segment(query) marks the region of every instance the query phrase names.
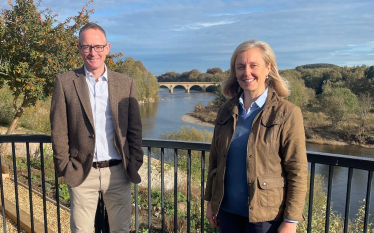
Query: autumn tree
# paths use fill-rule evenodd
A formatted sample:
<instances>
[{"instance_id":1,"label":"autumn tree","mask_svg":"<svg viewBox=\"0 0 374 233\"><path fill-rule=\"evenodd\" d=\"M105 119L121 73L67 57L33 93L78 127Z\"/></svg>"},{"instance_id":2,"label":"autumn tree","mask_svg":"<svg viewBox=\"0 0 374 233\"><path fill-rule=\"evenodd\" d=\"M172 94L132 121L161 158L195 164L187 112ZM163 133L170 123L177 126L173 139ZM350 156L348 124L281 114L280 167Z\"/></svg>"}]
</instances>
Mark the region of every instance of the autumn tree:
<instances>
[{"instance_id":1,"label":"autumn tree","mask_svg":"<svg viewBox=\"0 0 374 233\"><path fill-rule=\"evenodd\" d=\"M2 11L0 18L0 89L5 85L12 91L13 97L13 105L15 112L13 120L6 134L11 134L16 127L19 120L22 116L26 107L34 106L37 100L46 100L52 93L55 76L77 67L83 64L76 47L78 39L76 35L80 28L88 22L89 14L94 10L88 11L86 8L93 0L88 1L77 16L69 17L65 22L61 23L56 21L57 14L52 14L52 10L48 9L39 11L40 1L37 5L31 0L16 0L14 5L9 1L11 9ZM0 147L0 152L3 151Z\"/></svg>"},{"instance_id":2,"label":"autumn tree","mask_svg":"<svg viewBox=\"0 0 374 233\"><path fill-rule=\"evenodd\" d=\"M360 132L364 133L365 124L368 117L369 113L374 107L374 98L370 95L369 91L368 93L363 93L359 94L358 99L358 114L360 121Z\"/></svg>"},{"instance_id":3,"label":"autumn tree","mask_svg":"<svg viewBox=\"0 0 374 233\"><path fill-rule=\"evenodd\" d=\"M324 85L324 90L322 94L322 102L323 112L328 116L332 123L332 127L334 131L337 129L337 124L345 118L347 114L353 112L357 105L357 98L348 88L340 87L333 87L328 83Z\"/></svg>"},{"instance_id":4,"label":"autumn tree","mask_svg":"<svg viewBox=\"0 0 374 233\"><path fill-rule=\"evenodd\" d=\"M217 67L215 68L208 68L206 72L206 73L210 74L214 74L213 75L217 73L220 74L224 73L223 72L221 68Z\"/></svg>"},{"instance_id":5,"label":"autumn tree","mask_svg":"<svg viewBox=\"0 0 374 233\"><path fill-rule=\"evenodd\" d=\"M16 113L14 119L9 128L7 134L11 133L15 128L19 119L22 115L25 108L36 104L36 100L44 100L52 94L55 76L82 65L82 61L79 55L76 47L77 41L77 33L82 26L88 22L89 16L89 11L85 10L87 5L80 11L78 16L68 18L64 23L57 23L57 14L52 14L51 10L47 9L42 11L38 11L39 4L34 4L33 0L17 0L16 3L11 5L11 10L4 10L0 23L1 27L0 34L0 41L1 45L0 56L1 57L0 84L6 83L10 88L14 95L13 103Z\"/></svg>"},{"instance_id":6,"label":"autumn tree","mask_svg":"<svg viewBox=\"0 0 374 233\"><path fill-rule=\"evenodd\" d=\"M301 79L301 73L295 70L283 70L285 71L280 71L280 75L285 78L288 82L290 87L291 92L290 96L287 97L287 100L291 102L296 105L302 109L304 109L315 97L315 92L313 89L309 88L306 87L303 79Z\"/></svg>"},{"instance_id":7,"label":"autumn tree","mask_svg":"<svg viewBox=\"0 0 374 233\"><path fill-rule=\"evenodd\" d=\"M147 101L152 99L154 100L158 98L158 91L157 80L155 76L150 72L146 69L141 61L135 61L132 57L128 57L124 60L116 60L116 68L112 69L116 71L124 74L135 79L138 92L138 99L141 101Z\"/></svg>"}]
</instances>

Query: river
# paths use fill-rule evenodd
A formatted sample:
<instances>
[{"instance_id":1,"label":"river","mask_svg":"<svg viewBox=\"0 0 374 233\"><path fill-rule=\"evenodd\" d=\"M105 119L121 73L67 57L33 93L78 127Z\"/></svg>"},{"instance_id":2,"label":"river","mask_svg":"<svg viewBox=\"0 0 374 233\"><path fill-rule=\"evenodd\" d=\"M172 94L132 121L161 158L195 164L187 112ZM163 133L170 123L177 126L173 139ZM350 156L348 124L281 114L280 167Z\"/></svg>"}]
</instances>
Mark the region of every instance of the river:
<instances>
[{"instance_id":1,"label":"river","mask_svg":"<svg viewBox=\"0 0 374 233\"><path fill-rule=\"evenodd\" d=\"M181 121L181 117L185 114L194 110L194 106L199 103L206 105L215 98L215 94L211 93L190 90L190 94L186 94L184 89L175 88L173 94L169 94L167 87L159 89L159 101L154 103L142 104L140 110L142 118L143 130L143 138L147 138L158 139L162 133L176 131L183 126L190 126L200 130L207 130L213 132L213 127L202 126ZM339 213L344 215L348 169L341 167L335 167L334 170L332 195L333 209ZM351 211L350 218L354 218L362 201L366 196L366 192L368 172L354 169L351 196ZM374 149L368 149L355 146L336 146L307 143L307 151L313 151L367 157L374 158ZM316 165L316 173L324 175L324 181L327 185L328 166L322 165ZM371 197L371 214L374 215L374 194ZM374 180L371 186L374 187Z\"/></svg>"}]
</instances>

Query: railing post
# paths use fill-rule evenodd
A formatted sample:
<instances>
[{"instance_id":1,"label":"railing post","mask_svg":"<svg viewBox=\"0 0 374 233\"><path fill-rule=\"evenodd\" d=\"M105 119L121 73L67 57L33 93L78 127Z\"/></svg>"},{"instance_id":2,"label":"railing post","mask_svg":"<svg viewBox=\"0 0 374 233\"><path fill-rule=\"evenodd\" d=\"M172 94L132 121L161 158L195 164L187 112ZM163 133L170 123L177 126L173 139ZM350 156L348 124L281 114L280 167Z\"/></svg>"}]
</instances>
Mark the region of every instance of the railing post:
<instances>
[{"instance_id":1,"label":"railing post","mask_svg":"<svg viewBox=\"0 0 374 233\"><path fill-rule=\"evenodd\" d=\"M178 228L177 222L178 218L177 217L177 210L178 186L178 149L174 149L174 232L177 233L177 226Z\"/></svg>"},{"instance_id":2,"label":"railing post","mask_svg":"<svg viewBox=\"0 0 374 233\"><path fill-rule=\"evenodd\" d=\"M3 232L5 233L7 232L6 227L5 207L4 200L4 190L3 185L4 185L2 172L2 155L0 150L0 180L1 188L0 186L1 192L1 202L2 206L3 226ZM1 143L0 145L1 147Z\"/></svg>"},{"instance_id":3,"label":"railing post","mask_svg":"<svg viewBox=\"0 0 374 233\"><path fill-rule=\"evenodd\" d=\"M148 147L148 154L147 152L148 160L148 232L151 233L152 227L152 211L151 194L152 196L151 189L151 154L151 147Z\"/></svg>"},{"instance_id":4,"label":"railing post","mask_svg":"<svg viewBox=\"0 0 374 233\"><path fill-rule=\"evenodd\" d=\"M345 212L344 227L344 233L348 233L349 222L350 206L351 190L352 182L353 172L353 168L349 168L348 177L347 189L346 200Z\"/></svg>"},{"instance_id":5,"label":"railing post","mask_svg":"<svg viewBox=\"0 0 374 233\"><path fill-rule=\"evenodd\" d=\"M191 225L191 205L191 150L188 150L188 155L187 153L188 158L187 169L187 233L190 233Z\"/></svg>"},{"instance_id":6,"label":"railing post","mask_svg":"<svg viewBox=\"0 0 374 233\"><path fill-rule=\"evenodd\" d=\"M139 215L138 206L139 205L138 200L138 184L136 184L134 185L135 199L134 197L135 201L135 225L136 233L140 232L139 231L139 224L138 219Z\"/></svg>"},{"instance_id":7,"label":"railing post","mask_svg":"<svg viewBox=\"0 0 374 233\"><path fill-rule=\"evenodd\" d=\"M41 168L41 172L42 178L41 176L42 185L43 203L44 220L44 224L45 232L47 233L48 231L47 213L46 198L45 181L45 176L44 159L44 151L43 144L44 143L40 142L40 147L39 145L40 151Z\"/></svg>"},{"instance_id":8,"label":"railing post","mask_svg":"<svg viewBox=\"0 0 374 233\"><path fill-rule=\"evenodd\" d=\"M165 231L165 215L164 198L164 148L161 148L161 209L162 227L162 233L166 232Z\"/></svg>"},{"instance_id":9,"label":"railing post","mask_svg":"<svg viewBox=\"0 0 374 233\"><path fill-rule=\"evenodd\" d=\"M205 218L204 211L205 207L204 198L204 194L205 176L205 151L201 151L201 204L200 202L201 206L201 233L204 233L205 228L204 223L204 216Z\"/></svg>"},{"instance_id":10,"label":"railing post","mask_svg":"<svg viewBox=\"0 0 374 233\"><path fill-rule=\"evenodd\" d=\"M329 165L329 169L328 186L327 198L326 211L326 217L325 228L325 232L329 232L330 217L331 209L331 204L332 186L332 182L334 166L333 165Z\"/></svg>"},{"instance_id":11,"label":"railing post","mask_svg":"<svg viewBox=\"0 0 374 233\"><path fill-rule=\"evenodd\" d=\"M373 171L369 171L368 177L367 192L366 197L365 210L364 227L364 231L362 232L367 232L368 228L369 215L370 211L370 207L371 191L373 176Z\"/></svg>"},{"instance_id":12,"label":"railing post","mask_svg":"<svg viewBox=\"0 0 374 233\"><path fill-rule=\"evenodd\" d=\"M18 191L18 183L17 174L16 157L15 148L15 144L16 143L12 142L12 147L13 165L14 180L15 194L16 208L17 222L17 231L20 232L20 217L19 208Z\"/></svg>"},{"instance_id":13,"label":"railing post","mask_svg":"<svg viewBox=\"0 0 374 233\"><path fill-rule=\"evenodd\" d=\"M307 233L311 233L312 229L311 224L312 226L312 220L313 206L314 188L315 170L315 163L311 163L310 181L309 196L309 203L308 216L308 220Z\"/></svg>"},{"instance_id":14,"label":"railing post","mask_svg":"<svg viewBox=\"0 0 374 233\"><path fill-rule=\"evenodd\" d=\"M29 146L29 142L26 142L26 150L28 174L29 195L30 211L30 216L34 216L33 213L33 208L32 193L32 189L31 174L31 170L30 155ZM30 217L31 223L31 231L34 232L34 221L33 217ZM57 199L58 195L58 187L56 190L57 195L56 196L56 200L59 201L59 199ZM58 215L58 223L59 221L59 213ZM58 201L57 203L59 203Z\"/></svg>"}]
</instances>

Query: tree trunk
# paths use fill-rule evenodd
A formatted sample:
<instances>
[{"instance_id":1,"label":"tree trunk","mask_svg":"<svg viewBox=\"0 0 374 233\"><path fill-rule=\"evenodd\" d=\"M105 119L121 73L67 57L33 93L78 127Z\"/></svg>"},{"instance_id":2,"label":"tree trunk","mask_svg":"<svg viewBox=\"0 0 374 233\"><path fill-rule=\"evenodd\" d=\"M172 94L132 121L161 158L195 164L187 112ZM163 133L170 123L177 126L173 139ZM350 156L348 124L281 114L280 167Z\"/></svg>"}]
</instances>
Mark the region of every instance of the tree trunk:
<instances>
[{"instance_id":1,"label":"tree trunk","mask_svg":"<svg viewBox=\"0 0 374 233\"><path fill-rule=\"evenodd\" d=\"M20 107L15 115L15 116L12 122L5 135L7 135L12 134L16 127L19 120L23 114L24 112L24 108L22 107ZM6 165L4 157L5 155L6 144L4 143L3 142L0 146L1 162L2 173L5 174L9 174L9 166Z\"/></svg>"}]
</instances>

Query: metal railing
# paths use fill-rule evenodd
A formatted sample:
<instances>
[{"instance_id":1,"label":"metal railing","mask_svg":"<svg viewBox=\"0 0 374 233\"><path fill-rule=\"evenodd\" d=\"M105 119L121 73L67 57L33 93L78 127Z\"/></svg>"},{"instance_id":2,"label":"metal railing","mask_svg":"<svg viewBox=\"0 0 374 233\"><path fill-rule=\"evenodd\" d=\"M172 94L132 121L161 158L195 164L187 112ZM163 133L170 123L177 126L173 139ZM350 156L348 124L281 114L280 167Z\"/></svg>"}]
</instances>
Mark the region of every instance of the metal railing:
<instances>
[{"instance_id":1,"label":"metal railing","mask_svg":"<svg viewBox=\"0 0 374 233\"><path fill-rule=\"evenodd\" d=\"M173 215L174 219L174 232L177 232L178 226L178 161L181 150L186 151L187 161L187 183L186 212L187 232L191 232L191 160L193 151L199 152L201 165L200 170L201 174L200 181L201 190L200 197L200 217L198 225L200 233L206 231L204 221L204 202L203 198L205 182L205 175L206 154L210 149L210 143L204 143L180 141L143 139L142 146L146 149L148 161L146 160L148 172L147 176L148 182L147 192L148 200L148 232L155 230L158 232L166 232L165 219L165 190L164 169L165 161L174 166L174 201L173 205L174 211ZM308 223L307 232L311 232L312 228L312 222L315 169L315 164L324 164L329 166L329 170L327 190L327 204L326 211L325 232L329 232L331 204L332 182L334 167L348 167L347 187L344 227L344 232L348 232L348 228L350 209L353 169L359 169L368 171L368 178L365 205L365 212L363 232L367 232L368 228L370 208L370 203L374 166L374 159L361 157L311 152L307 152L308 160L311 172L310 179L309 206L307 219ZM17 167L16 156L15 143L25 143L26 147L28 180L30 211L30 216L33 216L33 207L31 177L29 143L39 143L40 161L41 166L42 192L44 220L44 231L48 232L47 211L46 207L47 199L45 183L45 175L43 145L47 143L51 143L50 135L0 135L0 143L11 143L12 147L13 175L15 193L18 193ZM161 201L160 205L161 211L161 227L156 229L152 229L152 208L151 159L154 155L154 148L160 149L159 160L160 158L161 188ZM96 215L95 224L96 232L109 232L109 228L102 198L100 198ZM139 215L138 204L139 189L138 185L134 185L133 191L135 208L135 231L139 233ZM59 195L59 185L56 172L55 175L55 202L56 206L60 206ZM19 201L17 195L15 195L17 221L16 222L18 232L21 229L19 209ZM1 194L2 214L5 216L3 181L1 184ZM57 208L57 231L61 233L60 212L60 208ZM30 217L31 232L34 232L34 219ZM165 151L173 152L171 157L165 158ZM6 232L6 221L3 217L3 224L4 232ZM2 181L2 174L0 165L0 181ZM213 231L217 232L217 228Z\"/></svg>"}]
</instances>

